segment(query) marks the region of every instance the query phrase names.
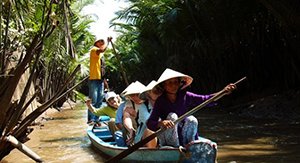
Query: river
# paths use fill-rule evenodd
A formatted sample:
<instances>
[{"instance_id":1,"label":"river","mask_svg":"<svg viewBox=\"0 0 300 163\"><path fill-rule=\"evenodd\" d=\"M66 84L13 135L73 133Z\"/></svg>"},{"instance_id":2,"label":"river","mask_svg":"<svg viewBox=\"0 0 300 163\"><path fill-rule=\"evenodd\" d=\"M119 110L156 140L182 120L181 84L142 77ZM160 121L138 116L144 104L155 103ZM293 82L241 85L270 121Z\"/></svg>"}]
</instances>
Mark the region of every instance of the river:
<instances>
[{"instance_id":1,"label":"river","mask_svg":"<svg viewBox=\"0 0 300 163\"><path fill-rule=\"evenodd\" d=\"M247 163L251 162L272 163L295 162L300 162L300 156L298 152L300 149L300 123L295 121L291 122L287 122L270 120L245 119L232 114L216 112L199 111L196 115L199 121L200 136L201 135L218 143L218 155L217 157L218 163ZM105 158L99 154L91 145L86 133L86 110L82 107L78 107L71 109L65 109L59 112L54 113L50 118L45 121L39 126L35 126L34 132L30 134L31 140L25 144L43 158L46 163L89 163L104 162ZM15 149L0 162L3 163L32 163L35 162L22 153Z\"/></svg>"}]
</instances>

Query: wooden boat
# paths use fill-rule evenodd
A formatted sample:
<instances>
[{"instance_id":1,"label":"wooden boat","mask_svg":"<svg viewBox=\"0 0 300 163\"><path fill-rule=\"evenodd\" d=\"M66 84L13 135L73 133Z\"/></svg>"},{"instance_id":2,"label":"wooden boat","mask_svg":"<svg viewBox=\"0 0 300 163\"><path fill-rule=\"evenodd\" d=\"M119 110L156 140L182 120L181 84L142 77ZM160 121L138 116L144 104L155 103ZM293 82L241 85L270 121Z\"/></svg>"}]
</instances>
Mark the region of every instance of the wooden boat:
<instances>
[{"instance_id":1,"label":"wooden boat","mask_svg":"<svg viewBox=\"0 0 300 163\"><path fill-rule=\"evenodd\" d=\"M130 154L122 160L130 161L155 162L195 162L191 160L196 160L201 162L214 163L216 158L216 148L212 147L210 140L204 138L200 138L197 142L198 146L190 149L195 151L188 151L192 153L188 154L181 151L180 148L169 147L169 146L159 148L151 149L144 147L139 148L138 150ZM99 127L92 126L88 126L87 133L93 146L109 157L113 157L125 150L129 147L123 147L117 146L117 142L114 139L109 130L107 126L104 125Z\"/></svg>"}]
</instances>

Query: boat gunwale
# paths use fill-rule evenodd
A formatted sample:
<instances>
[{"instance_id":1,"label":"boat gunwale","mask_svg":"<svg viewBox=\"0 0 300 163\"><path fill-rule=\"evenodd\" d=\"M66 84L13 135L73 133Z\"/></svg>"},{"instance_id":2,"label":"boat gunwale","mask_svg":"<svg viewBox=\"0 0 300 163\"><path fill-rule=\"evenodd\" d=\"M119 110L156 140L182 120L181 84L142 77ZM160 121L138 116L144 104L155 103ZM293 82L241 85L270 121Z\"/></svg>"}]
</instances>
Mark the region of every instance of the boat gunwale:
<instances>
[{"instance_id":1,"label":"boat gunwale","mask_svg":"<svg viewBox=\"0 0 300 163\"><path fill-rule=\"evenodd\" d=\"M100 138L96 136L92 130L93 129L88 129L87 133L88 133L89 138L92 139L100 145L106 148L109 148L115 150L123 150L121 151L128 149L128 147L122 147L114 145L107 143ZM153 148L141 147L137 150L139 150L148 151L146 150L153 151L158 151L156 150L162 151L167 150L165 151L170 151L172 150L177 151L180 149L178 148L171 147L167 148L169 147L159 148Z\"/></svg>"}]
</instances>

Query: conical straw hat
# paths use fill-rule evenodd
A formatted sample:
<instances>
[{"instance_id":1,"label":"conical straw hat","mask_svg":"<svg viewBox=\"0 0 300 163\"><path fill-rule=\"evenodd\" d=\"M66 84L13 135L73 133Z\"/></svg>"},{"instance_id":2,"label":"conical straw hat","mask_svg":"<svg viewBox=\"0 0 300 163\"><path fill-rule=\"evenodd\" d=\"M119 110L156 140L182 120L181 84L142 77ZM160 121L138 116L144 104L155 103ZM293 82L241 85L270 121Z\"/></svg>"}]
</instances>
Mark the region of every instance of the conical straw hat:
<instances>
[{"instance_id":1,"label":"conical straw hat","mask_svg":"<svg viewBox=\"0 0 300 163\"><path fill-rule=\"evenodd\" d=\"M121 93L120 95L123 97L124 97L124 95L127 91L127 89L131 87L132 84L133 86L134 82L133 82L127 86Z\"/></svg>"},{"instance_id":2,"label":"conical straw hat","mask_svg":"<svg viewBox=\"0 0 300 163\"><path fill-rule=\"evenodd\" d=\"M155 87L167 80L173 78L177 78L175 77L181 78L182 81L184 81L183 85L184 84L181 88L182 89L186 88L188 86L192 83L193 79L192 77L181 73L171 69L167 68L162 74L159 78L156 85L155 86Z\"/></svg>"},{"instance_id":3,"label":"conical straw hat","mask_svg":"<svg viewBox=\"0 0 300 163\"><path fill-rule=\"evenodd\" d=\"M125 97L132 94L140 94L142 90L146 89L145 88L145 85L144 85L138 81L136 81L131 85L130 85L126 88L126 92L124 92L124 97Z\"/></svg>"},{"instance_id":4,"label":"conical straw hat","mask_svg":"<svg viewBox=\"0 0 300 163\"><path fill-rule=\"evenodd\" d=\"M145 89L141 91L140 96L139 94L140 99L146 99L146 92L147 92L153 89L157 82L154 80L152 80L145 88Z\"/></svg>"}]
</instances>

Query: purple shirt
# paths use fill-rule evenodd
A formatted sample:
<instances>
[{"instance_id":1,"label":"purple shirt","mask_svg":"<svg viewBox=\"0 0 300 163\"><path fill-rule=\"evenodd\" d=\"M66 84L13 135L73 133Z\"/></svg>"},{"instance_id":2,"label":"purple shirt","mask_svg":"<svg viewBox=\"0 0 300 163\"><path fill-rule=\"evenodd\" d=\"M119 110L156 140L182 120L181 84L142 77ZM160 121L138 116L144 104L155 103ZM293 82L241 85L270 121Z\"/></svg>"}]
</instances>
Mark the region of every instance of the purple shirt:
<instances>
[{"instance_id":1,"label":"purple shirt","mask_svg":"<svg viewBox=\"0 0 300 163\"><path fill-rule=\"evenodd\" d=\"M166 95L165 93L160 96L156 101L151 114L147 122L147 126L150 130L155 131L159 129L158 126L157 128L159 118L161 118L161 120L165 120L169 113L171 112L176 113L179 117L188 111L192 109L197 106L211 97L213 96L211 95L200 95L189 92L182 90L180 90L177 95L176 102L172 103L168 100Z\"/></svg>"}]
</instances>

